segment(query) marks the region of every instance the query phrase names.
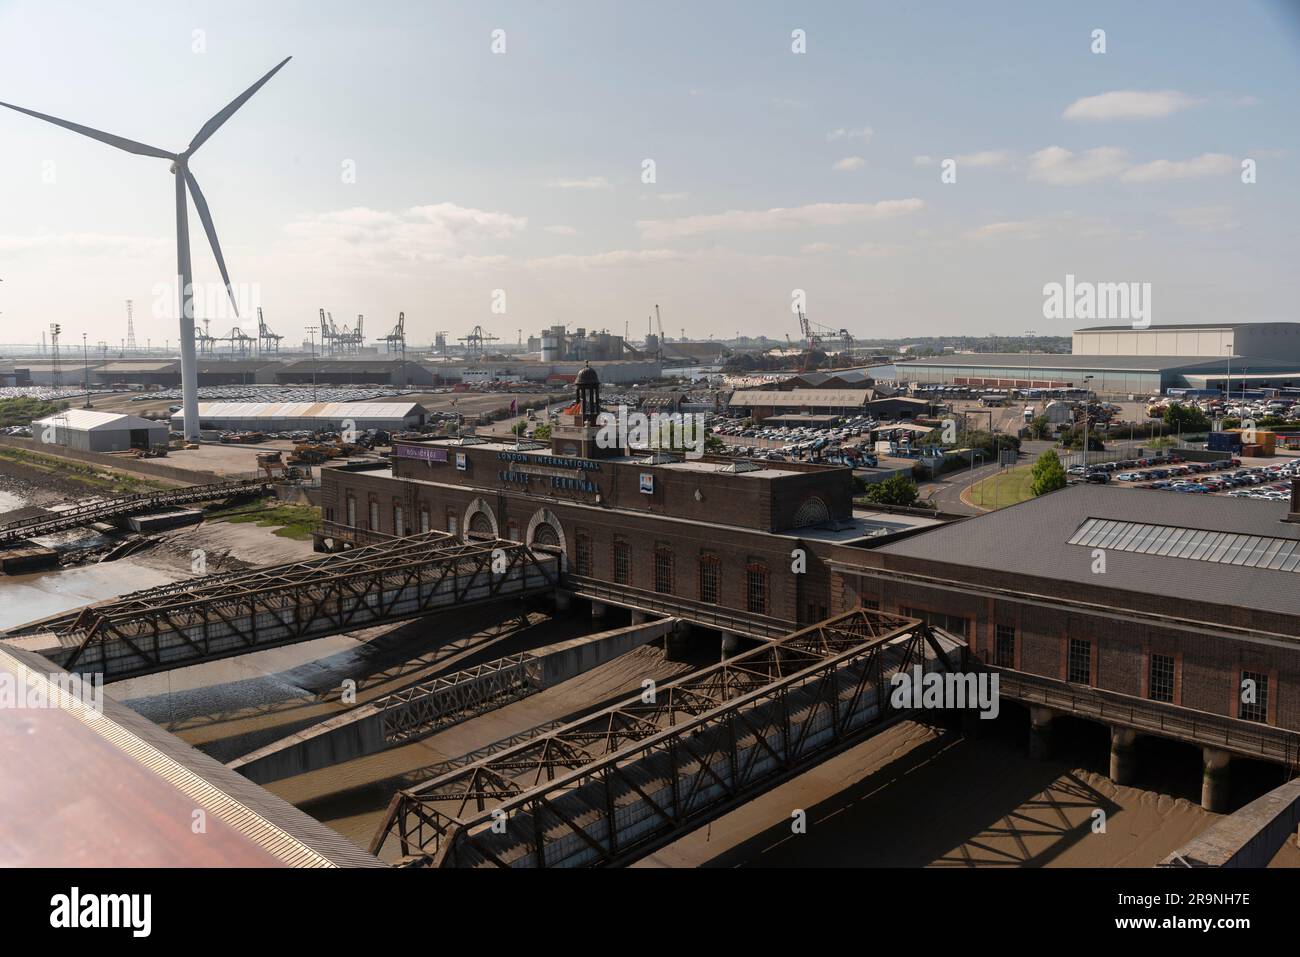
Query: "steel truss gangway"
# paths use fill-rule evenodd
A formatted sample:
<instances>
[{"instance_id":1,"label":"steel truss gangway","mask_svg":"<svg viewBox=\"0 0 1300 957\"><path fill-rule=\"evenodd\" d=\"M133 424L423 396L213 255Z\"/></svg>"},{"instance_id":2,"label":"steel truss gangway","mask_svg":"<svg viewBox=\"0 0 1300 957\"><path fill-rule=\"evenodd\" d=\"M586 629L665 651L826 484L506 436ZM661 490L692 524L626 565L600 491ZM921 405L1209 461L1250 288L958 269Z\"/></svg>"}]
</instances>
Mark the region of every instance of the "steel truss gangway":
<instances>
[{"instance_id":1,"label":"steel truss gangway","mask_svg":"<svg viewBox=\"0 0 1300 957\"><path fill-rule=\"evenodd\" d=\"M527 740L396 794L370 848L412 866L467 867L554 867L626 864L690 831L909 713L888 704L891 675L920 666L927 672L965 670L966 643L909 618L859 608L775 640L566 725L542 731Z\"/></svg>"},{"instance_id":2,"label":"steel truss gangway","mask_svg":"<svg viewBox=\"0 0 1300 957\"><path fill-rule=\"evenodd\" d=\"M552 590L558 578L557 558L509 541L462 542L444 532L431 532L304 561L173 583L22 626L6 634L70 671L102 674L108 682L429 614L439 610Z\"/></svg>"},{"instance_id":3,"label":"steel truss gangway","mask_svg":"<svg viewBox=\"0 0 1300 957\"><path fill-rule=\"evenodd\" d=\"M0 527L0 548L34 537L47 535L100 522L182 505L248 495L261 495L273 492L273 483L263 480L238 480L121 496L84 504L50 514L40 515Z\"/></svg>"}]
</instances>

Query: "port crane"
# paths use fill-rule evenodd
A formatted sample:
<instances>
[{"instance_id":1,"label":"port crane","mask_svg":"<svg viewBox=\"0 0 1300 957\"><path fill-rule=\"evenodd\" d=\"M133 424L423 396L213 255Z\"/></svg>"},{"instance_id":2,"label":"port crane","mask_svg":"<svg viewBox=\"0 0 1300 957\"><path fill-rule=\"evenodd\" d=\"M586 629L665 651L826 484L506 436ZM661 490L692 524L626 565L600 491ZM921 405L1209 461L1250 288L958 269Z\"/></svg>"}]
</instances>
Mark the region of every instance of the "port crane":
<instances>
[{"instance_id":1,"label":"port crane","mask_svg":"<svg viewBox=\"0 0 1300 957\"><path fill-rule=\"evenodd\" d=\"M262 309L259 305L257 309L258 325L258 351L263 354L268 353L278 354L280 340L284 337L274 333L264 321Z\"/></svg>"},{"instance_id":2,"label":"port crane","mask_svg":"<svg viewBox=\"0 0 1300 957\"><path fill-rule=\"evenodd\" d=\"M399 352L404 355L406 345L404 312L399 312L398 322L384 338L387 353Z\"/></svg>"},{"instance_id":3,"label":"port crane","mask_svg":"<svg viewBox=\"0 0 1300 957\"><path fill-rule=\"evenodd\" d=\"M483 355L485 343L498 341L498 337L489 334L484 331L481 325L476 325L466 337L460 337L459 341L464 343L467 353Z\"/></svg>"}]
</instances>

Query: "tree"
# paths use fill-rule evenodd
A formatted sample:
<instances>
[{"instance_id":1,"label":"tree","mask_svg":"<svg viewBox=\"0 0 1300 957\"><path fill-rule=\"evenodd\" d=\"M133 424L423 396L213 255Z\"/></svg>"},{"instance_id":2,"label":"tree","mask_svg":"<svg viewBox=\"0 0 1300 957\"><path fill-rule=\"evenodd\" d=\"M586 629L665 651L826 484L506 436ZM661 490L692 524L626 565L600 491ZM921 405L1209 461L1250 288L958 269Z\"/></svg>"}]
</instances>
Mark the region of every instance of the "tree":
<instances>
[{"instance_id":1,"label":"tree","mask_svg":"<svg viewBox=\"0 0 1300 957\"><path fill-rule=\"evenodd\" d=\"M919 492L915 482L903 475L896 475L881 482L868 485L864 493L867 501L876 504L900 506L914 506L919 496Z\"/></svg>"},{"instance_id":2,"label":"tree","mask_svg":"<svg viewBox=\"0 0 1300 957\"><path fill-rule=\"evenodd\" d=\"M1084 431L1082 426L1075 426L1068 429L1061 434L1061 444L1063 448L1071 450L1082 449ZM1094 430L1088 430L1088 451L1103 451L1105 447L1102 437Z\"/></svg>"},{"instance_id":3,"label":"tree","mask_svg":"<svg viewBox=\"0 0 1300 957\"><path fill-rule=\"evenodd\" d=\"M704 445L704 452L712 454L724 454L728 448L725 442L713 434L706 437Z\"/></svg>"},{"instance_id":4,"label":"tree","mask_svg":"<svg viewBox=\"0 0 1300 957\"><path fill-rule=\"evenodd\" d=\"M1052 426L1050 420L1044 415L1038 415L1031 420L1027 427L1031 437L1037 439L1042 439L1048 437L1051 433Z\"/></svg>"},{"instance_id":5,"label":"tree","mask_svg":"<svg viewBox=\"0 0 1300 957\"><path fill-rule=\"evenodd\" d=\"M1036 497L1065 487L1067 483L1067 475L1059 457L1054 450L1049 449L1040 454L1032 468L1032 477L1031 490Z\"/></svg>"},{"instance_id":6,"label":"tree","mask_svg":"<svg viewBox=\"0 0 1300 957\"><path fill-rule=\"evenodd\" d=\"M549 424L541 424L536 427L532 436L535 441L546 441L550 440L552 432L552 426Z\"/></svg>"},{"instance_id":7,"label":"tree","mask_svg":"<svg viewBox=\"0 0 1300 957\"><path fill-rule=\"evenodd\" d=\"M1172 404L1166 408L1163 418L1168 431L1178 433L1188 433L1208 430L1211 426L1209 419L1199 408L1180 404Z\"/></svg>"}]
</instances>

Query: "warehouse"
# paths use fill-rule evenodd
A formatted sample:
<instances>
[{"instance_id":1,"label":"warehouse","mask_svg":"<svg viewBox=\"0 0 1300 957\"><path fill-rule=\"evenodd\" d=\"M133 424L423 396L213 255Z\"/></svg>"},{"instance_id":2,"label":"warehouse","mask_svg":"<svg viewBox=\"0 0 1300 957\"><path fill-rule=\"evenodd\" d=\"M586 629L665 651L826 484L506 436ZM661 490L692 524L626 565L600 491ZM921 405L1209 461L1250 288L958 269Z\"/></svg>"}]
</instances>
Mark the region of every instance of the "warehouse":
<instances>
[{"instance_id":1,"label":"warehouse","mask_svg":"<svg viewBox=\"0 0 1300 957\"><path fill-rule=\"evenodd\" d=\"M1135 328L1132 324L1089 327L1074 330L1072 341L1072 353L1077 356L1175 356L1192 358L1255 357L1289 360L1293 366L1300 362L1300 323L1280 322L1238 322L1213 324L1169 324Z\"/></svg>"},{"instance_id":2,"label":"warehouse","mask_svg":"<svg viewBox=\"0 0 1300 957\"><path fill-rule=\"evenodd\" d=\"M168 445L169 435L166 423L146 419L132 415L77 409L40 419L32 422L32 435L39 441L82 451L107 452L121 452L136 448L144 449Z\"/></svg>"},{"instance_id":3,"label":"warehouse","mask_svg":"<svg viewBox=\"0 0 1300 957\"><path fill-rule=\"evenodd\" d=\"M199 404L200 428L205 429L273 431L314 430L353 428L357 430L375 429L389 431L417 428L426 423L427 411L416 402L306 403L211 402ZM172 416L173 427L180 430L183 415L179 412Z\"/></svg>"},{"instance_id":4,"label":"warehouse","mask_svg":"<svg viewBox=\"0 0 1300 957\"><path fill-rule=\"evenodd\" d=\"M1300 382L1300 363L1250 357L1203 358L1168 356L1103 356L1027 353L976 354L966 353L924 358L897 364L899 380L924 385L941 384L1001 389L1050 388L1088 388L1099 393L1152 395L1170 388L1223 388L1230 379L1238 389L1241 375L1248 371L1258 376L1271 387L1281 388Z\"/></svg>"},{"instance_id":5,"label":"warehouse","mask_svg":"<svg viewBox=\"0 0 1300 957\"><path fill-rule=\"evenodd\" d=\"M888 396L870 388L850 389L798 389L783 391L761 389L735 390L730 397L729 408L733 410L745 410L755 421L762 421L774 415L798 414L802 413L847 416L864 414L873 401Z\"/></svg>"},{"instance_id":6,"label":"warehouse","mask_svg":"<svg viewBox=\"0 0 1300 957\"><path fill-rule=\"evenodd\" d=\"M274 373L276 382L281 385L289 385L313 383L323 385L383 385L397 387L437 384L438 380L434 373L415 361L372 359L341 359L317 358L298 361L281 366Z\"/></svg>"}]
</instances>

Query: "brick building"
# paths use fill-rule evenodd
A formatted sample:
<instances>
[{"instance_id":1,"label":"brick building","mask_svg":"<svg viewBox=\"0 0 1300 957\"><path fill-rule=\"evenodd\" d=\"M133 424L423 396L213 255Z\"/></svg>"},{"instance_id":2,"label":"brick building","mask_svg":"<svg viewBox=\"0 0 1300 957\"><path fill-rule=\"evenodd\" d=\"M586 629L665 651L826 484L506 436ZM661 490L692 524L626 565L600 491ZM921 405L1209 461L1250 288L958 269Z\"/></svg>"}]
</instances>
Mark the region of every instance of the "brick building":
<instances>
[{"instance_id":1,"label":"brick building","mask_svg":"<svg viewBox=\"0 0 1300 957\"><path fill-rule=\"evenodd\" d=\"M1215 782L1230 753L1291 765L1300 755L1300 519L1300 501L1287 510L1273 503L1081 485L959 523L854 510L850 472L843 468L601 449L596 441L597 383L585 372L577 381L579 401L556 420L551 446L472 439L397 444L388 466L363 471L323 468L324 545L363 540L369 532L387 535L442 529L469 538L517 540L561 554L567 581L575 594L681 616L724 632L764 636L861 606L920 618L966 639L977 662L1002 674L1003 696L1030 706L1037 750L1045 754L1054 717L1068 712L1112 724L1115 779L1122 780L1136 727L1204 747L1208 807L1223 804ZM706 609L735 619L714 624Z\"/></svg>"}]
</instances>

